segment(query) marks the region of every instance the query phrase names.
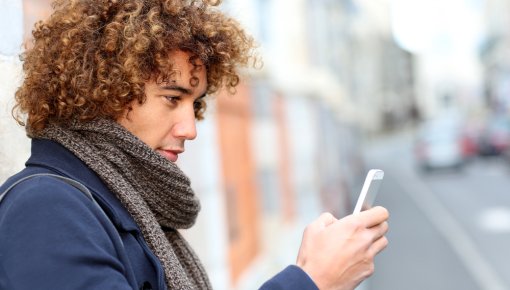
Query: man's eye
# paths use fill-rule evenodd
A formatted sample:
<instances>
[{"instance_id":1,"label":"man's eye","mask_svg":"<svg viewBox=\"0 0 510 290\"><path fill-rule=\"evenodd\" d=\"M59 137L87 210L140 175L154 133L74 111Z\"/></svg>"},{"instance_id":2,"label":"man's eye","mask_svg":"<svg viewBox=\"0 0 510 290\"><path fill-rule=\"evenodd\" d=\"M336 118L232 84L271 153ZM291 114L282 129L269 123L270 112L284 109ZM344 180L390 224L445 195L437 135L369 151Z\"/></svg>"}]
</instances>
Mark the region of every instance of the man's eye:
<instances>
[{"instance_id":1,"label":"man's eye","mask_svg":"<svg viewBox=\"0 0 510 290\"><path fill-rule=\"evenodd\" d=\"M172 96L165 96L165 97L169 102L173 104L177 104L180 99L180 97Z\"/></svg>"},{"instance_id":2,"label":"man's eye","mask_svg":"<svg viewBox=\"0 0 510 290\"><path fill-rule=\"evenodd\" d=\"M204 100L202 99L198 99L200 100L195 101L193 105L194 106L194 110L195 116L198 120L202 120L203 118L203 114L206 108L206 104Z\"/></svg>"},{"instance_id":3,"label":"man's eye","mask_svg":"<svg viewBox=\"0 0 510 290\"><path fill-rule=\"evenodd\" d=\"M194 109L197 111L201 109L203 106L203 105L202 101L195 101L193 105L194 105Z\"/></svg>"}]
</instances>

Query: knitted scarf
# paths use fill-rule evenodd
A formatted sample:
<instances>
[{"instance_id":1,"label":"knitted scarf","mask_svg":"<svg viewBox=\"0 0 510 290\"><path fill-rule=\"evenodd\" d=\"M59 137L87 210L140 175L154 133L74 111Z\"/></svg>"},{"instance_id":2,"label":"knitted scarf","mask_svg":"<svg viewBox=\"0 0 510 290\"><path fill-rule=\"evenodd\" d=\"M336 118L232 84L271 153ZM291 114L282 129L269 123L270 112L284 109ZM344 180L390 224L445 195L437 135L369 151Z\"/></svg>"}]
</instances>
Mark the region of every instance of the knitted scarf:
<instances>
[{"instance_id":1,"label":"knitted scarf","mask_svg":"<svg viewBox=\"0 0 510 290\"><path fill-rule=\"evenodd\" d=\"M72 152L99 176L127 209L138 225L146 242L163 266L168 289L212 289L211 285L200 261L177 229L190 228L194 223L200 209L200 204L190 186L190 181L174 163L169 161L114 121L100 119L89 122L74 122L68 126L49 125L41 134L32 137L49 139L58 142Z\"/></svg>"}]
</instances>

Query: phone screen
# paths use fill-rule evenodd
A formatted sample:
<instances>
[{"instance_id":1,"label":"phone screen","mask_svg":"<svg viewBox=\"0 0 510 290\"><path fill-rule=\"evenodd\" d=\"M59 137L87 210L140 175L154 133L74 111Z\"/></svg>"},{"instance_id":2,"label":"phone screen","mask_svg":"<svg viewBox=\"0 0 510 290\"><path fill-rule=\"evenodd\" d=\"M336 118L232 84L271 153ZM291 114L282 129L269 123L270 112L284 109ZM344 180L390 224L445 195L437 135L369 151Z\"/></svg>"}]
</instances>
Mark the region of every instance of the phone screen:
<instances>
[{"instance_id":1,"label":"phone screen","mask_svg":"<svg viewBox=\"0 0 510 290\"><path fill-rule=\"evenodd\" d=\"M367 209L371 208L374 203L376 197L378 192L384 176L384 171L377 169L372 169L368 173L363 186L356 205L353 212L356 213L361 211Z\"/></svg>"}]
</instances>

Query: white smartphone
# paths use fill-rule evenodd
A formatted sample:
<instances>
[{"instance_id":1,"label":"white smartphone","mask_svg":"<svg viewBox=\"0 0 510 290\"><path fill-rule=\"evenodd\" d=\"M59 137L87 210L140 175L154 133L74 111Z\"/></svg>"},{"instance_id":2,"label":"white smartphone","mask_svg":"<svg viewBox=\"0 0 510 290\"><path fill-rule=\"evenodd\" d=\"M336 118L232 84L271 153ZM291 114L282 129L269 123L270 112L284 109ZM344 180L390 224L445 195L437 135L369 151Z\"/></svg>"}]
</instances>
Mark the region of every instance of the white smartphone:
<instances>
[{"instance_id":1,"label":"white smartphone","mask_svg":"<svg viewBox=\"0 0 510 290\"><path fill-rule=\"evenodd\" d=\"M383 180L384 175L384 171L379 169L371 169L367 174L366 178L354 209L353 213L358 213L363 210L371 208L374 202L380 186Z\"/></svg>"}]
</instances>

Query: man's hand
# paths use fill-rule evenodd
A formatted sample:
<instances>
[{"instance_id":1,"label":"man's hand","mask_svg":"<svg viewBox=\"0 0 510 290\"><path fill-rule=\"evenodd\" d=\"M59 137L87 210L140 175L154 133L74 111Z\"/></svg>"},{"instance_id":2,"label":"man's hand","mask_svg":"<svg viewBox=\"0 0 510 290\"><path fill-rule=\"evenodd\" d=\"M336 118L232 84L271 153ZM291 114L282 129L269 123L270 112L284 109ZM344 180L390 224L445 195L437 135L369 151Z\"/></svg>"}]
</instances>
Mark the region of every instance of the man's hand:
<instances>
[{"instance_id":1,"label":"man's hand","mask_svg":"<svg viewBox=\"0 0 510 290\"><path fill-rule=\"evenodd\" d=\"M384 235L388 230L387 220L390 213L384 208L379 206L354 215L350 215L339 220L328 213L324 213L316 220L307 226L304 233L296 264L307 273L321 290L352 290L374 272L374 257L387 246L388 241Z\"/></svg>"}]
</instances>

